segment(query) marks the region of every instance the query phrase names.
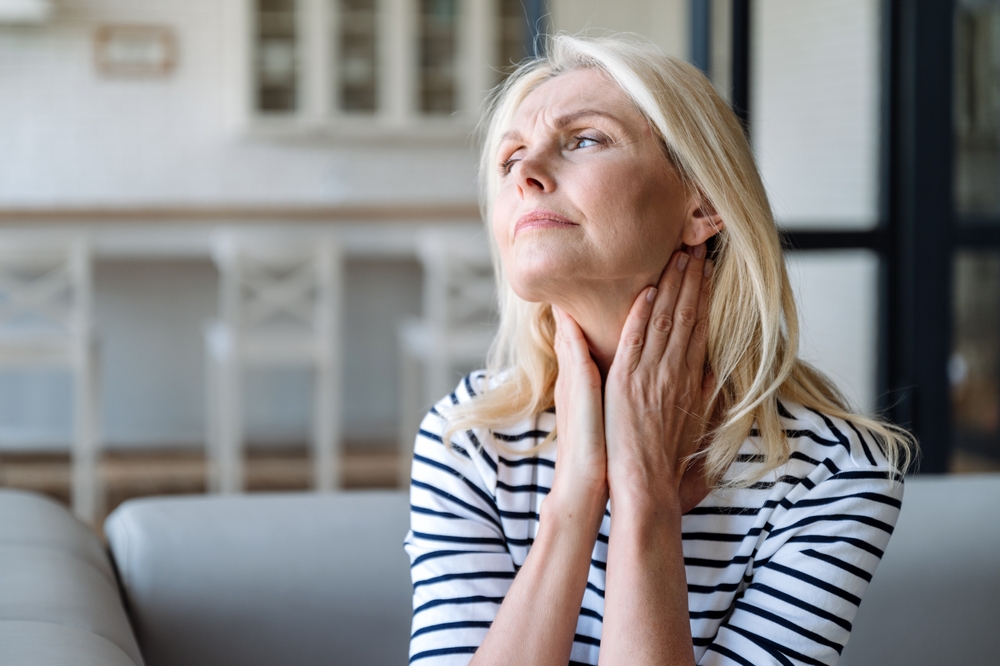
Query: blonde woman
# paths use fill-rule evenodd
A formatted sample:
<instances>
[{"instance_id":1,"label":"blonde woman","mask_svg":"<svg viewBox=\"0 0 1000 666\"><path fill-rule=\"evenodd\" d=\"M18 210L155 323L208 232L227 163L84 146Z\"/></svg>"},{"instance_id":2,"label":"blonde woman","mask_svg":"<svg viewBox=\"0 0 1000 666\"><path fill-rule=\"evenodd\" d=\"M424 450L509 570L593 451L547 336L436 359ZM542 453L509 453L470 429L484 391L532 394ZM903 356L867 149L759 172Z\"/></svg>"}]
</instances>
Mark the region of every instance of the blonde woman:
<instances>
[{"instance_id":1,"label":"blonde woman","mask_svg":"<svg viewBox=\"0 0 1000 666\"><path fill-rule=\"evenodd\" d=\"M909 437L891 425L851 413L830 381L797 358L797 318L770 207L740 124L697 69L632 39L556 36L543 58L524 64L495 95L486 117L481 172L483 209L498 260L501 326L487 370L469 376L428 414L417 437L412 475L412 528L405 545L413 566L414 612L410 662L422 666L445 664L835 664L847 640L858 604L892 532L903 494L899 471L909 462Z\"/></svg>"}]
</instances>

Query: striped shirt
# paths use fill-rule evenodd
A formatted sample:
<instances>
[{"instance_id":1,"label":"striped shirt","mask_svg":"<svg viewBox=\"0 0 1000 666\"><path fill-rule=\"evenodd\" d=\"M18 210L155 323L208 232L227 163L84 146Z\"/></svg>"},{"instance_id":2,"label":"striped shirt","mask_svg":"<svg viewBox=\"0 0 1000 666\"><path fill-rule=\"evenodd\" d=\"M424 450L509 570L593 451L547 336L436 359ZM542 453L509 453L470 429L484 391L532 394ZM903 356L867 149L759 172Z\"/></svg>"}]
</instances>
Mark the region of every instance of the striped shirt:
<instances>
[{"instance_id":1,"label":"striped shirt","mask_svg":"<svg viewBox=\"0 0 1000 666\"><path fill-rule=\"evenodd\" d=\"M782 402L781 415L791 448L791 460L749 488L713 492L682 518L682 539L695 659L700 665L834 664L845 646L862 596L889 540L901 506L902 484L891 479L890 468L871 435L846 422L790 402ZM484 375L474 372L426 415L416 439L411 488L411 529L404 544L411 561L414 601L409 663L430 666L466 664L484 638L539 529L539 509L553 481L556 447L552 444L533 456L499 451L495 441L516 452L536 446L556 424L553 410L503 431L474 430L452 436L450 449L441 443L446 422L440 413L449 405L467 401L483 389ZM571 664L598 664L611 511L607 511L594 548L571 654ZM762 464L753 432L727 475Z\"/></svg>"}]
</instances>

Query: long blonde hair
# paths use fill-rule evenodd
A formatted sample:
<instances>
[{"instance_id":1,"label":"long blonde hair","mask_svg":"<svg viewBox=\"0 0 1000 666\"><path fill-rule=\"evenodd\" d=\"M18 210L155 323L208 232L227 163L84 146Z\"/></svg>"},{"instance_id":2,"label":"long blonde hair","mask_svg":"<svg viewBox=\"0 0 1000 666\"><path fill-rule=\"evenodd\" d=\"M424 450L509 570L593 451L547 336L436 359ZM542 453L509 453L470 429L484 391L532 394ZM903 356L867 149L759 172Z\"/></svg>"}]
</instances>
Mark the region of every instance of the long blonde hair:
<instances>
[{"instance_id":1,"label":"long blonde hair","mask_svg":"<svg viewBox=\"0 0 1000 666\"><path fill-rule=\"evenodd\" d=\"M596 68L618 84L645 116L687 185L696 188L720 215L725 224L715 240L714 295L710 310L708 362L716 377L718 423L702 453L707 476L718 484L754 427L766 462L743 475L727 479L726 485L748 485L789 460L789 445L780 421L778 397L796 402L870 431L893 469L906 470L915 446L908 432L883 421L854 413L829 379L797 357L799 333L796 307L786 272L781 244L768 199L742 126L706 77L691 64L662 54L653 46L632 36L612 35L594 39L560 34L549 38L545 55L524 63L490 95L481 127L480 203L487 226L498 186L497 153L501 137L523 99L543 82L575 68ZM553 346L555 327L549 304L527 302L516 296L506 279L491 232L499 295L500 327L486 364L493 386L475 398L448 411L448 434L473 428L502 429L553 406L558 365Z\"/></svg>"}]
</instances>

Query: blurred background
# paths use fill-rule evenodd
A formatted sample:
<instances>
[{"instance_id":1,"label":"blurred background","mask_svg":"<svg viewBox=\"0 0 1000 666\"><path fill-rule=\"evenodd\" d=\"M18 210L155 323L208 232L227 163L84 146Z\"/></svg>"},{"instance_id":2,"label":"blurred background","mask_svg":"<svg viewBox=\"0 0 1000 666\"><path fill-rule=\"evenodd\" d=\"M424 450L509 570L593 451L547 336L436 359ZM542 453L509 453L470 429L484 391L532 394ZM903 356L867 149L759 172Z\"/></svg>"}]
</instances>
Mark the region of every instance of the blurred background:
<instances>
[{"instance_id":1,"label":"blurred background","mask_svg":"<svg viewBox=\"0 0 1000 666\"><path fill-rule=\"evenodd\" d=\"M313 0L0 0L0 485L40 490L75 506L78 514L95 523L123 499L147 494L333 487L391 487L401 483L420 412L454 385L464 371L480 366L490 332L490 272L476 199L477 149L471 137L485 93L539 46L538 33L605 29L636 32L705 70L745 122L783 234L803 330L802 354L835 379L860 411L881 413L913 429L923 444L922 473L1000 470L1000 0Z\"/></svg>"}]
</instances>

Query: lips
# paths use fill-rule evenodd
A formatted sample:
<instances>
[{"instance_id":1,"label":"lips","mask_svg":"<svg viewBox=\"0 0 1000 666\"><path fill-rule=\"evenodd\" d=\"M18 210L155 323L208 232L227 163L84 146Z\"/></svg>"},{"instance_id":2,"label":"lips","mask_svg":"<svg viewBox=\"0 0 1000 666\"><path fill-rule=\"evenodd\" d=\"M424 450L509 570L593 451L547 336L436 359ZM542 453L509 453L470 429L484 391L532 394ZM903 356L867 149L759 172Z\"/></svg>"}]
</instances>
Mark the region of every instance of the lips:
<instances>
[{"instance_id":1,"label":"lips","mask_svg":"<svg viewBox=\"0 0 1000 666\"><path fill-rule=\"evenodd\" d=\"M528 213L519 218L515 226L514 231L515 238L522 231L537 229L554 228L567 228L580 226L567 218L552 212L541 210L536 210Z\"/></svg>"}]
</instances>

